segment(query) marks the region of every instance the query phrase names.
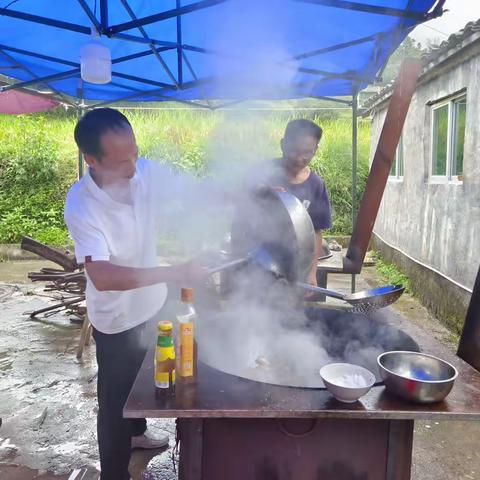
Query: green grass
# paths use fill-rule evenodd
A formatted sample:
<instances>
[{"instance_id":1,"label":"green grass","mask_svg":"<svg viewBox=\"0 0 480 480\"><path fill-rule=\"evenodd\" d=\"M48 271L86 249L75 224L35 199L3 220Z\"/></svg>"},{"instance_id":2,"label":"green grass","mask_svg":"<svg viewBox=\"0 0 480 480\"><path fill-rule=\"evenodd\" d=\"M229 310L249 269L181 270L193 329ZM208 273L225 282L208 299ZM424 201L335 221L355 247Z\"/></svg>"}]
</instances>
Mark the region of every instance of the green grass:
<instances>
[{"instance_id":1,"label":"green grass","mask_svg":"<svg viewBox=\"0 0 480 480\"><path fill-rule=\"evenodd\" d=\"M286 123L293 118L307 116L322 126L324 133L318 152L311 165L324 179L329 191L334 211L332 234L350 234L351 227L351 122L349 117L332 111L318 115L303 111L208 111L189 109L185 110L138 110L125 112L133 125L139 146L140 155L173 165L176 169L192 172L200 176L215 174L218 170L233 177L237 168L280 155L279 145ZM18 116L0 115L0 243L17 243L22 235L28 235L50 244L63 245L68 237L63 221L63 205L67 189L76 180L77 164L77 150L72 137L77 115L58 109L47 113ZM368 158L370 137L369 122L359 121L358 203L360 201L368 172Z\"/></svg>"},{"instance_id":2,"label":"green grass","mask_svg":"<svg viewBox=\"0 0 480 480\"><path fill-rule=\"evenodd\" d=\"M373 252L372 257L375 261L375 267L377 271L381 276L383 280L393 285L405 285L405 292L411 293L411 286L409 278L397 268L397 266L392 263L387 262L382 259L377 252Z\"/></svg>"}]
</instances>

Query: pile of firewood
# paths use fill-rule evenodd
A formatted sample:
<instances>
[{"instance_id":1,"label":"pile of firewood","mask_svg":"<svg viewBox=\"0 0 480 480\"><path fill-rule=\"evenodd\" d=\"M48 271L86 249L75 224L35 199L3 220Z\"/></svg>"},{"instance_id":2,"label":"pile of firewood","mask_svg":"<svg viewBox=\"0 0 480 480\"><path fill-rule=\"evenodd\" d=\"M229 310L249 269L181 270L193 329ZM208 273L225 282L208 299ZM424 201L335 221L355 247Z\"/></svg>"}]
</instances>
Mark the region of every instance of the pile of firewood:
<instances>
[{"instance_id":1,"label":"pile of firewood","mask_svg":"<svg viewBox=\"0 0 480 480\"><path fill-rule=\"evenodd\" d=\"M29 317L33 318L40 314L52 314L62 310L66 310L80 321L84 320L86 312L85 307L81 305L85 299L85 295L86 277L82 267L77 264L75 258L67 252L63 252L48 246L29 237L23 237L21 244L22 249L33 253L60 266L62 269L52 268L43 268L38 272L30 272L27 277L33 282L48 282L45 287L44 291L58 293L55 297L60 301L48 307L32 312Z\"/></svg>"}]
</instances>

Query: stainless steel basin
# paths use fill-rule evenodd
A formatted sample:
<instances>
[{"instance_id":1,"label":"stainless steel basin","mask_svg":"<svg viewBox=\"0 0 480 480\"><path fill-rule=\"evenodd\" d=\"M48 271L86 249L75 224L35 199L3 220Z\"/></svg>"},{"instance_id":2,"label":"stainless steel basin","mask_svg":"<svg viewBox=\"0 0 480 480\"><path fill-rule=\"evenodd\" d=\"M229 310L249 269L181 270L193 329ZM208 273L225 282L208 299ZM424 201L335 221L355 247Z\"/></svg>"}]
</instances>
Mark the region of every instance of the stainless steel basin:
<instances>
[{"instance_id":1,"label":"stainless steel basin","mask_svg":"<svg viewBox=\"0 0 480 480\"><path fill-rule=\"evenodd\" d=\"M439 358L422 353L406 351L391 351L380 354L377 359L380 373L387 390L407 400L420 403L433 403L443 400L451 390L458 373L454 366Z\"/></svg>"}]
</instances>

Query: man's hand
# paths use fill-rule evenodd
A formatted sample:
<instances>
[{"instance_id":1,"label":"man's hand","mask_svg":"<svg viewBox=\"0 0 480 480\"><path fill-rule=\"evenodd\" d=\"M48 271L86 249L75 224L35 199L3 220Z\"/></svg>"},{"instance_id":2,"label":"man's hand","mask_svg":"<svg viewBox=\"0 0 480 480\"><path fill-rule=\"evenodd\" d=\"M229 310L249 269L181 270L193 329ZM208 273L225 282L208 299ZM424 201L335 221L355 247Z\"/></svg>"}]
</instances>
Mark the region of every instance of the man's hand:
<instances>
[{"instance_id":1,"label":"man's hand","mask_svg":"<svg viewBox=\"0 0 480 480\"><path fill-rule=\"evenodd\" d=\"M185 286L192 286L196 284L205 283L209 276L206 268L200 264L197 260L192 260L177 266L171 267L174 271L175 282L181 284Z\"/></svg>"},{"instance_id":2,"label":"man's hand","mask_svg":"<svg viewBox=\"0 0 480 480\"><path fill-rule=\"evenodd\" d=\"M317 270L318 259L321 253L322 247L322 231L315 231L315 242L314 255L312 260L310 272L307 279L307 283L313 286L318 286L316 274ZM315 295L315 292L307 292L305 295L306 298L309 298Z\"/></svg>"},{"instance_id":3,"label":"man's hand","mask_svg":"<svg viewBox=\"0 0 480 480\"><path fill-rule=\"evenodd\" d=\"M307 279L307 283L313 286L318 286L316 276L316 270L315 273L311 272L308 277ZM306 291L304 295L305 298L308 299L313 297L317 294L314 292L310 291Z\"/></svg>"},{"instance_id":4,"label":"man's hand","mask_svg":"<svg viewBox=\"0 0 480 480\"><path fill-rule=\"evenodd\" d=\"M307 282L309 284L313 286L318 286L316 275L316 270L315 272L311 272L308 277Z\"/></svg>"}]
</instances>

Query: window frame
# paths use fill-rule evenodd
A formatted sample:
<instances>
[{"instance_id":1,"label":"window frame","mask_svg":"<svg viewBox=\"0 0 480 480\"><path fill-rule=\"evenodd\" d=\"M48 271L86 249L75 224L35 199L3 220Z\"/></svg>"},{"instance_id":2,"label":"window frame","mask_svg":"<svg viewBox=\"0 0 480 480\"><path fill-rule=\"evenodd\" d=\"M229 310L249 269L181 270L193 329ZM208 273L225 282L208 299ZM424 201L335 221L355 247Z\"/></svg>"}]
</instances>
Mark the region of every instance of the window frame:
<instances>
[{"instance_id":1,"label":"window frame","mask_svg":"<svg viewBox=\"0 0 480 480\"><path fill-rule=\"evenodd\" d=\"M392 169L395 165L395 175L389 173L388 181L395 182L403 182L405 170L404 159L403 133L403 132L400 137L392 164ZM399 161L399 152L401 152L402 173L400 176Z\"/></svg>"},{"instance_id":2,"label":"window frame","mask_svg":"<svg viewBox=\"0 0 480 480\"><path fill-rule=\"evenodd\" d=\"M455 113L455 104L464 99L467 106L467 94L465 90L459 93L451 96L444 100L430 104L430 162L430 166L429 170L431 183L446 183L463 184L463 171L461 176L453 173L455 162L455 150L456 146L455 137L455 132L457 120ZM447 143L446 150L447 154L446 163L446 173L442 175L433 175L435 156L435 148L434 144L435 136L435 112L439 109L448 105L447 122Z\"/></svg>"},{"instance_id":3,"label":"window frame","mask_svg":"<svg viewBox=\"0 0 480 480\"><path fill-rule=\"evenodd\" d=\"M458 119L455 109L456 104L458 104L463 98L465 101L465 129L463 142L463 146L465 147L466 123L467 96L465 92L464 94L456 97L452 99L451 104L452 116L451 121L452 119L451 133L452 131L451 149L450 156L451 154L450 171L450 179L456 182L463 182L463 167L464 161L465 149L463 147L462 167L462 171L461 175L453 174L456 162L456 157L455 159L457 145L456 130Z\"/></svg>"}]
</instances>

